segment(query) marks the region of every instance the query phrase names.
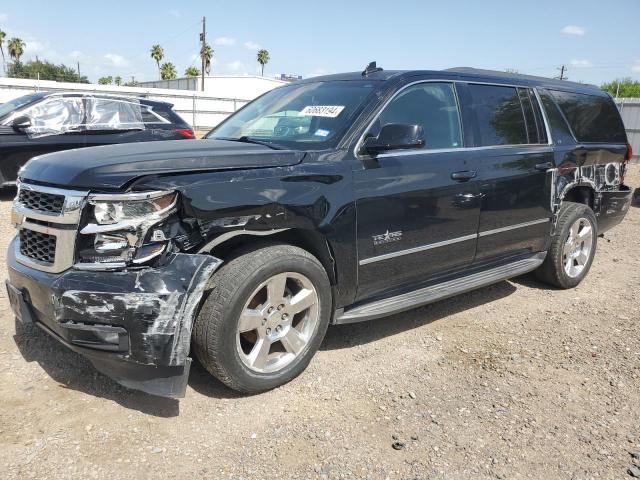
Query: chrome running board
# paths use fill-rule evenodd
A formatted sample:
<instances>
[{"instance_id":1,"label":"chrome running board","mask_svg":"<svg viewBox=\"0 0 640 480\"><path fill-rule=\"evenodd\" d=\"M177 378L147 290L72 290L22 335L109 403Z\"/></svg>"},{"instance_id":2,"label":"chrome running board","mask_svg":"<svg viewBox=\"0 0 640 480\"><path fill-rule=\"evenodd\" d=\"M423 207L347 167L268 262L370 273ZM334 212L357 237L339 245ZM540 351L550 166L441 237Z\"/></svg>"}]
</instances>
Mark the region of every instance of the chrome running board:
<instances>
[{"instance_id":1,"label":"chrome running board","mask_svg":"<svg viewBox=\"0 0 640 480\"><path fill-rule=\"evenodd\" d=\"M526 258L507 264L448 281L395 296L348 308L336 313L335 324L351 323L375 319L411 309L498 282L532 271L542 264L547 252L540 252Z\"/></svg>"}]
</instances>

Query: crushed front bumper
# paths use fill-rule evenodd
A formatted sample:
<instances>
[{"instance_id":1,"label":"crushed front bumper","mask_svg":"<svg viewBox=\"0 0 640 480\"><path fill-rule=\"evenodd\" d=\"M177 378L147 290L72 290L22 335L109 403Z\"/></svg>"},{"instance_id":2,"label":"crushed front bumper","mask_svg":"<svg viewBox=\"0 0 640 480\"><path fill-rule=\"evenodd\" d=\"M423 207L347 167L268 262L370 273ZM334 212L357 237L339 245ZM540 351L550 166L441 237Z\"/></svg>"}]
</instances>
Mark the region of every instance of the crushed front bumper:
<instances>
[{"instance_id":1,"label":"crushed front bumper","mask_svg":"<svg viewBox=\"0 0 640 480\"><path fill-rule=\"evenodd\" d=\"M59 274L43 272L23 265L16 260L15 251L19 247L15 238L8 250L7 262L9 273L8 288L12 306L18 318L25 322L32 322L68 347L89 359L95 368L124 386L156 395L177 398L184 397L191 360L189 354L192 325L209 278L222 262L215 257L193 254L172 254L162 267L118 272L79 271L71 269Z\"/></svg>"}]
</instances>

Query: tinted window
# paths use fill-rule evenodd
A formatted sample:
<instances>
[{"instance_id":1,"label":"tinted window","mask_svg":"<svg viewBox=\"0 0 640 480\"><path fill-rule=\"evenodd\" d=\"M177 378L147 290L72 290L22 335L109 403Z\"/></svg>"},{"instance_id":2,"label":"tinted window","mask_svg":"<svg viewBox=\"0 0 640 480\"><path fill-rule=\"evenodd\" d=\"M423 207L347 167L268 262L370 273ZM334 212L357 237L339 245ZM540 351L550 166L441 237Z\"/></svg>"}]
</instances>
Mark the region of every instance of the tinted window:
<instances>
[{"instance_id":1,"label":"tinted window","mask_svg":"<svg viewBox=\"0 0 640 480\"><path fill-rule=\"evenodd\" d=\"M557 144L575 143L575 142L566 122L550 94L544 90L538 90L551 130L553 141Z\"/></svg>"},{"instance_id":2,"label":"tinted window","mask_svg":"<svg viewBox=\"0 0 640 480\"><path fill-rule=\"evenodd\" d=\"M522 88L518 88L520 99L525 118L525 124L527 132L528 138L528 143L538 143L538 131L534 115L532 103L528 93L528 89Z\"/></svg>"},{"instance_id":3,"label":"tinted window","mask_svg":"<svg viewBox=\"0 0 640 480\"><path fill-rule=\"evenodd\" d=\"M618 111L612 99L607 96L597 96L557 91L551 91L574 133L578 141L583 142L626 143L627 139L623 124Z\"/></svg>"},{"instance_id":4,"label":"tinted window","mask_svg":"<svg viewBox=\"0 0 640 480\"><path fill-rule=\"evenodd\" d=\"M275 145L296 148L318 148L338 141L369 99L378 86L375 82L364 81L335 81L304 83L296 83L274 89L253 101L227 119L205 137L211 139L238 139L245 137L273 143Z\"/></svg>"},{"instance_id":5,"label":"tinted window","mask_svg":"<svg viewBox=\"0 0 640 480\"><path fill-rule=\"evenodd\" d=\"M387 124L402 124L421 125L424 130L427 149L457 148L462 147L461 129L457 104L453 85L448 83L421 83L402 90L385 108L370 131L369 135L377 135L381 127Z\"/></svg>"},{"instance_id":6,"label":"tinted window","mask_svg":"<svg viewBox=\"0 0 640 480\"><path fill-rule=\"evenodd\" d=\"M516 88L498 86L469 84L469 90L471 101L470 107L474 114L476 121L476 146L512 145L529 143L523 110Z\"/></svg>"},{"instance_id":7,"label":"tinted window","mask_svg":"<svg viewBox=\"0 0 640 480\"><path fill-rule=\"evenodd\" d=\"M528 89L528 93L531 104L533 108L534 116L538 132L539 143L546 144L548 143L548 140L546 128L540 107L538 100L532 89Z\"/></svg>"}]
</instances>

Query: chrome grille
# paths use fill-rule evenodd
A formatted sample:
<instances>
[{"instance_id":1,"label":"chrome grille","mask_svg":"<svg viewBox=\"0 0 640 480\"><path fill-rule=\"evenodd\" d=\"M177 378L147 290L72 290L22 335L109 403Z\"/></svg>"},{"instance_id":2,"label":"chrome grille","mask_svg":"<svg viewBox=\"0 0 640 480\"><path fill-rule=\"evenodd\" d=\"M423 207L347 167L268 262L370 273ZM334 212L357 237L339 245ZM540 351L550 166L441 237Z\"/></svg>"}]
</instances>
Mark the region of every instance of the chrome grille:
<instances>
[{"instance_id":1,"label":"chrome grille","mask_svg":"<svg viewBox=\"0 0 640 480\"><path fill-rule=\"evenodd\" d=\"M25 208L36 211L57 214L61 213L64 206L65 196L56 194L40 192L40 191L22 189L19 193L18 198L18 202L22 204Z\"/></svg>"},{"instance_id":2,"label":"chrome grille","mask_svg":"<svg viewBox=\"0 0 640 480\"><path fill-rule=\"evenodd\" d=\"M19 232L14 251L18 262L35 269L54 273L58 273L72 267L75 255L75 246L81 210L89 192L61 189L20 183L18 193L13 206L13 221Z\"/></svg>"},{"instance_id":3,"label":"chrome grille","mask_svg":"<svg viewBox=\"0 0 640 480\"><path fill-rule=\"evenodd\" d=\"M19 233L20 243L20 251L23 256L45 263L53 264L55 260L56 244L57 239L56 236L25 229L21 229Z\"/></svg>"}]
</instances>

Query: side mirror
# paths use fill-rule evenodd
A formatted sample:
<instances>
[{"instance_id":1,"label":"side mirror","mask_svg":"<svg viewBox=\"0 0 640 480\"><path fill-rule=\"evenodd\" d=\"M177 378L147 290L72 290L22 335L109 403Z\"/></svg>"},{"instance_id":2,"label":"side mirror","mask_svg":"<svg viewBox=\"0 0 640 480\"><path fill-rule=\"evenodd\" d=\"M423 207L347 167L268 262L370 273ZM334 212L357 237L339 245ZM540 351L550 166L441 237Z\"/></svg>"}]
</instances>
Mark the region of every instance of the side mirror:
<instances>
[{"instance_id":1,"label":"side mirror","mask_svg":"<svg viewBox=\"0 0 640 480\"><path fill-rule=\"evenodd\" d=\"M419 125L399 124L386 124L381 129L377 137L370 137L365 140L363 144L363 150L369 153L377 153L390 150L407 149L415 149L422 148L426 144L425 140L423 127Z\"/></svg>"},{"instance_id":2,"label":"side mirror","mask_svg":"<svg viewBox=\"0 0 640 480\"><path fill-rule=\"evenodd\" d=\"M11 125L15 130L19 131L23 131L32 126L31 121L31 120L28 116L24 115L20 116L19 116L14 119Z\"/></svg>"}]
</instances>

